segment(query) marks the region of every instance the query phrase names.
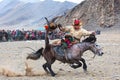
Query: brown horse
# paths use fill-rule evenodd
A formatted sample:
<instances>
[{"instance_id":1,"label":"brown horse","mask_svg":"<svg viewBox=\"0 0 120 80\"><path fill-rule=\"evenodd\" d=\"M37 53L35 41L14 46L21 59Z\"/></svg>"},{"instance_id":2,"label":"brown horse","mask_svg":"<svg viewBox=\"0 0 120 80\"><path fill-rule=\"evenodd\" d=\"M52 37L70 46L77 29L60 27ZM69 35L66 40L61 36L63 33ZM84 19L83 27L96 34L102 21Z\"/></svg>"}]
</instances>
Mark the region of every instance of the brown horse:
<instances>
[{"instance_id":1,"label":"brown horse","mask_svg":"<svg viewBox=\"0 0 120 80\"><path fill-rule=\"evenodd\" d=\"M82 66L82 62L83 64L83 70L87 71L87 66L84 58L82 58L83 53L88 50L92 51L95 55L98 54L96 55L102 56L103 54L102 50L101 50L100 46L95 43L96 42L96 38L95 35L91 35L80 43L75 44L71 47L68 49L62 49L61 46L54 46L51 44L49 42L48 33L49 35L49 30L50 29L46 30L45 41L45 47L44 49L42 48L37 51L35 52L37 53L28 56L27 59L32 59L36 60L36 59L40 58L41 55L45 58L46 62L47 63L43 64L43 67L46 72L51 74L51 76L55 76L56 75L52 69L52 67L51 67L53 63L57 60L58 60L64 63L69 63L71 67L75 69L76 68L78 68Z\"/></svg>"}]
</instances>

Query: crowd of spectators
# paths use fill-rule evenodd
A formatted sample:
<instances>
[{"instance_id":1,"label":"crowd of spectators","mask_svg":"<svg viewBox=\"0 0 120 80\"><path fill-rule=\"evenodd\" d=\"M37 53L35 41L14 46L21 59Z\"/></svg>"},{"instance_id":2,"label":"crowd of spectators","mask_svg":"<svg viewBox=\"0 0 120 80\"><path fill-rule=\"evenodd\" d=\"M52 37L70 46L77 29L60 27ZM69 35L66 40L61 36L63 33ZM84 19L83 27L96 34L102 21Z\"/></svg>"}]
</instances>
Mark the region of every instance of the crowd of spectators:
<instances>
[{"instance_id":1,"label":"crowd of spectators","mask_svg":"<svg viewBox=\"0 0 120 80\"><path fill-rule=\"evenodd\" d=\"M45 32L44 31L36 30L28 30L24 31L26 30L22 30L16 29L18 30L0 30L0 42L11 41L16 41L29 40L44 40L45 38ZM60 35L62 35L60 31L59 33L57 32L54 32L49 34L53 34L50 36L50 39L61 38Z\"/></svg>"}]
</instances>

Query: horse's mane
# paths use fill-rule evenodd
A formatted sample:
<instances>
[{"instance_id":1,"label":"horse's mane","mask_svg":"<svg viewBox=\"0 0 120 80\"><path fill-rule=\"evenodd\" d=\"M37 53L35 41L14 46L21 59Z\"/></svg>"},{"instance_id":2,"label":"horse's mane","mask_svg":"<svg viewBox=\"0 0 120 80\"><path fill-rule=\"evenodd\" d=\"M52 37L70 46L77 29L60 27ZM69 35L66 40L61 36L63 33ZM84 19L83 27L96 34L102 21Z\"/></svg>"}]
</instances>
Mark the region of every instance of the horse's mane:
<instances>
[{"instance_id":1,"label":"horse's mane","mask_svg":"<svg viewBox=\"0 0 120 80\"><path fill-rule=\"evenodd\" d=\"M89 42L93 43L96 42L96 38L94 34L90 34L90 36L84 39L82 42Z\"/></svg>"}]
</instances>

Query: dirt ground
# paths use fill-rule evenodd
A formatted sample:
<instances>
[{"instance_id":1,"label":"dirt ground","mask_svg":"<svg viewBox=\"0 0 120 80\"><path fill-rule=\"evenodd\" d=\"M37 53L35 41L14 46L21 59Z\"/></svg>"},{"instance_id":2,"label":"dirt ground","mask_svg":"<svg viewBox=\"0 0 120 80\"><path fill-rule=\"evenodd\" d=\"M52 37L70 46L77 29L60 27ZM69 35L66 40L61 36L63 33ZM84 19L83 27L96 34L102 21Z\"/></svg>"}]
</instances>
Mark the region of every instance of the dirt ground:
<instances>
[{"instance_id":1,"label":"dirt ground","mask_svg":"<svg viewBox=\"0 0 120 80\"><path fill-rule=\"evenodd\" d=\"M44 40L34 41L25 41L7 42L1 42L0 45L0 80L120 80L120 30L115 31L111 31L107 30L108 31L103 31L102 30L101 35L97 35L97 43L103 47L104 55L102 56L96 56L93 60L93 53L89 51L85 52L83 56L85 59L88 66L88 72L86 73L85 74L82 68L74 69L69 66L69 64L64 64L58 61L55 62L52 66L53 69L55 73L57 73L58 74L54 77L49 76L51 75L46 74L42 67L42 66L45 62L44 58L41 57L40 59L35 61L31 60L27 60L26 62L26 57L28 53L34 52L30 49L24 47L31 47L36 50L40 48L42 46L44 46ZM32 76L25 76L26 74L26 63L27 63L29 68L33 71L31 71Z\"/></svg>"}]
</instances>

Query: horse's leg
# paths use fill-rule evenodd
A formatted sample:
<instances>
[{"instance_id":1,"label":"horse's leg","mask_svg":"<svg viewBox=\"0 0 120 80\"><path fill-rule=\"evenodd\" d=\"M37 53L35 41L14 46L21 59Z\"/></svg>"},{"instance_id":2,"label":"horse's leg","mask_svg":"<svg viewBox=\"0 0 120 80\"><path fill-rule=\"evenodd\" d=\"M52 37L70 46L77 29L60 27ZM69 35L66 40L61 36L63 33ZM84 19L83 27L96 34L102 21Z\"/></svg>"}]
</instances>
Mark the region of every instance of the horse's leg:
<instances>
[{"instance_id":1,"label":"horse's leg","mask_svg":"<svg viewBox=\"0 0 120 80\"><path fill-rule=\"evenodd\" d=\"M85 71L87 71L87 66L84 58L81 58L80 61L82 61L83 65L84 72Z\"/></svg>"},{"instance_id":2,"label":"horse's leg","mask_svg":"<svg viewBox=\"0 0 120 80\"><path fill-rule=\"evenodd\" d=\"M57 75L53 72L53 71L51 67L51 64L45 63L43 66L44 69L46 73L49 73L53 76ZM47 70L47 68L48 68L48 69Z\"/></svg>"},{"instance_id":3,"label":"horse's leg","mask_svg":"<svg viewBox=\"0 0 120 80\"><path fill-rule=\"evenodd\" d=\"M44 70L48 73L49 73L53 76L57 75L53 72L53 71L51 67L51 66L55 61L55 59L54 59L50 62L48 62L43 65Z\"/></svg>"},{"instance_id":4,"label":"horse's leg","mask_svg":"<svg viewBox=\"0 0 120 80\"><path fill-rule=\"evenodd\" d=\"M50 72L47 70L47 63L46 63L44 65L43 63L43 68L47 74L48 73Z\"/></svg>"},{"instance_id":5,"label":"horse's leg","mask_svg":"<svg viewBox=\"0 0 120 80\"><path fill-rule=\"evenodd\" d=\"M48 63L47 66L50 72L51 76L55 76L56 75L53 71L51 67L51 64Z\"/></svg>"},{"instance_id":6,"label":"horse's leg","mask_svg":"<svg viewBox=\"0 0 120 80\"><path fill-rule=\"evenodd\" d=\"M81 67L82 65L82 63L78 61L75 61L74 63L70 65L71 67L75 69ZM75 63L77 64L74 64Z\"/></svg>"}]
</instances>

